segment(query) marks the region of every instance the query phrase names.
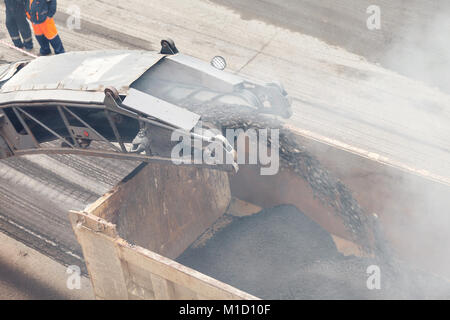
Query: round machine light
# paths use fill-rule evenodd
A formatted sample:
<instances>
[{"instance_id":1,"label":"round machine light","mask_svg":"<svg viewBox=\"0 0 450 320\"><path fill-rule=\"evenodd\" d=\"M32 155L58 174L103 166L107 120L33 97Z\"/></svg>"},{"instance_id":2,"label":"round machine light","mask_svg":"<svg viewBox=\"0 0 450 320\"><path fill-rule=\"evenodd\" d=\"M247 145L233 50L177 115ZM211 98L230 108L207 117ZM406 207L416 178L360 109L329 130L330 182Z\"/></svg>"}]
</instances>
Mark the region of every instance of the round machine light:
<instances>
[{"instance_id":1,"label":"round machine light","mask_svg":"<svg viewBox=\"0 0 450 320\"><path fill-rule=\"evenodd\" d=\"M226 67L227 66L226 61L223 57L219 56L215 56L211 61L211 65L217 69L222 70L224 70Z\"/></svg>"}]
</instances>

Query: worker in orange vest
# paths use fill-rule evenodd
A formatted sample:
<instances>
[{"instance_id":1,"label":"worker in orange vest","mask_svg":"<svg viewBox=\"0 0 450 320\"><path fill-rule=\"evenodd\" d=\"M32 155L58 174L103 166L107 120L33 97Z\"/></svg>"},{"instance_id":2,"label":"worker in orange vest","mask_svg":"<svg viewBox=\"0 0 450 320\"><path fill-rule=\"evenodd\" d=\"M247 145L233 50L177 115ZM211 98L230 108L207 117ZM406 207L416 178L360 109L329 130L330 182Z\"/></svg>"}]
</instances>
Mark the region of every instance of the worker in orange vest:
<instances>
[{"instance_id":1,"label":"worker in orange vest","mask_svg":"<svg viewBox=\"0 0 450 320\"><path fill-rule=\"evenodd\" d=\"M65 52L61 39L59 36L53 17L55 15L57 7L57 0L26 0L26 13L28 18L32 23L33 29L37 40L41 47L40 50L40 55L51 55L50 43L53 48L55 53L56 54L60 54Z\"/></svg>"}]
</instances>

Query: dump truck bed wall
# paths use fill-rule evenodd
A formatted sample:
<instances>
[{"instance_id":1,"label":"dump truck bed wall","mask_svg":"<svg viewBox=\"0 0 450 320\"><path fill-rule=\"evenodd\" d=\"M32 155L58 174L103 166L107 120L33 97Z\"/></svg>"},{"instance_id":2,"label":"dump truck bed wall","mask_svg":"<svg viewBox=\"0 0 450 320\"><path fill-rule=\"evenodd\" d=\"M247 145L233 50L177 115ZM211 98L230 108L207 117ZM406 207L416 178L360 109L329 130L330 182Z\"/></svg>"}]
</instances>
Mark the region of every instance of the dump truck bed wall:
<instances>
[{"instance_id":1,"label":"dump truck bed wall","mask_svg":"<svg viewBox=\"0 0 450 320\"><path fill-rule=\"evenodd\" d=\"M365 157L322 143L301 136L302 142L320 161L325 166L349 188L353 191L354 197L365 210L367 214L376 214L379 218L382 228L387 239L398 256L416 266L443 276L450 279L450 247L450 218L448 217L450 205L450 186L443 181L436 181L432 176L428 176L426 172L420 173Z\"/></svg>"},{"instance_id":2,"label":"dump truck bed wall","mask_svg":"<svg viewBox=\"0 0 450 320\"><path fill-rule=\"evenodd\" d=\"M114 225L89 213L71 212L70 217L75 233L83 249L96 299L155 299L170 300L177 299L190 300L194 299L247 300L253 300L257 298L180 264L170 259L138 246L133 246L118 236Z\"/></svg>"},{"instance_id":3,"label":"dump truck bed wall","mask_svg":"<svg viewBox=\"0 0 450 320\"><path fill-rule=\"evenodd\" d=\"M193 167L181 167L171 164L150 164L139 167L126 179L100 201L98 207L93 207L91 212L95 215L105 219L117 225L118 234L131 243L138 245L170 258L176 258L226 211L231 199L228 177L224 172Z\"/></svg>"}]
</instances>

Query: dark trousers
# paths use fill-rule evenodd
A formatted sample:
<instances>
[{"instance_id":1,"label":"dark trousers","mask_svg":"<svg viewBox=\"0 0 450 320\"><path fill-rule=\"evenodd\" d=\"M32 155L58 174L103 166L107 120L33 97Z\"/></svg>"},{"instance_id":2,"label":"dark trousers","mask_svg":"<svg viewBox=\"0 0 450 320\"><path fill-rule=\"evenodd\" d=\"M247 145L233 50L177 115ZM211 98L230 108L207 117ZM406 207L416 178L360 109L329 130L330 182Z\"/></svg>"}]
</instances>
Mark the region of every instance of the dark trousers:
<instances>
[{"instance_id":1,"label":"dark trousers","mask_svg":"<svg viewBox=\"0 0 450 320\"><path fill-rule=\"evenodd\" d=\"M36 38L41 47L40 50L40 54L43 55L50 55L51 53L50 44L51 44L56 54L66 53L62 43L60 36L58 35L54 38L52 40L48 40L44 35L36 35Z\"/></svg>"},{"instance_id":2,"label":"dark trousers","mask_svg":"<svg viewBox=\"0 0 450 320\"><path fill-rule=\"evenodd\" d=\"M15 4L17 5L11 6L7 5L6 10L6 26L11 38L13 42L16 47L20 48L33 49L32 35L31 30L26 17L24 5Z\"/></svg>"},{"instance_id":3,"label":"dark trousers","mask_svg":"<svg viewBox=\"0 0 450 320\"><path fill-rule=\"evenodd\" d=\"M57 29L53 18L47 18L46 21L40 24L33 24L33 27L36 38L39 43L41 47L40 52L41 55L47 55L51 54L50 43L56 54L60 54L65 52L61 39L58 34L58 30Z\"/></svg>"}]
</instances>

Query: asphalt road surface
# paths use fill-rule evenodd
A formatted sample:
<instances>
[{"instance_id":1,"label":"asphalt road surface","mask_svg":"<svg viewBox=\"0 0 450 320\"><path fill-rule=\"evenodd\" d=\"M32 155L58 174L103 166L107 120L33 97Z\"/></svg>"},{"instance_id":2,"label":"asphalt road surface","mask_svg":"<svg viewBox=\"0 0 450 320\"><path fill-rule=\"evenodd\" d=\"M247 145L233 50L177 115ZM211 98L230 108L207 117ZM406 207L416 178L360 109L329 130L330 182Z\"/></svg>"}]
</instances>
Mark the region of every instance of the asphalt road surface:
<instances>
[{"instance_id":1,"label":"asphalt road surface","mask_svg":"<svg viewBox=\"0 0 450 320\"><path fill-rule=\"evenodd\" d=\"M31 300L92 299L94 298L91 284L88 278L82 276L79 287L67 287L67 281L69 276L67 272L67 268L35 250L1 233L0 234L1 249L0 252L0 300Z\"/></svg>"},{"instance_id":2,"label":"asphalt road surface","mask_svg":"<svg viewBox=\"0 0 450 320\"><path fill-rule=\"evenodd\" d=\"M447 43L448 33L450 29L450 2L443 0L430 1L422 0L411 0L407 1L393 0L285 0L281 1L265 0L213 0L213 2L226 6L239 13L243 19L256 19L298 32L309 35L363 56L371 61L379 63L385 67L440 87L450 93L448 68L442 67L449 64L450 47ZM374 5L378 6L380 10L381 25L379 30L369 31L367 27L367 21L371 14L367 12L368 8Z\"/></svg>"}]
</instances>

